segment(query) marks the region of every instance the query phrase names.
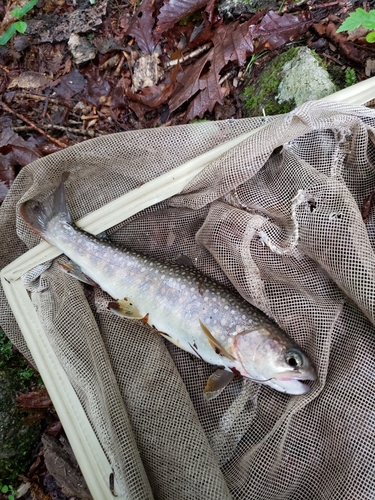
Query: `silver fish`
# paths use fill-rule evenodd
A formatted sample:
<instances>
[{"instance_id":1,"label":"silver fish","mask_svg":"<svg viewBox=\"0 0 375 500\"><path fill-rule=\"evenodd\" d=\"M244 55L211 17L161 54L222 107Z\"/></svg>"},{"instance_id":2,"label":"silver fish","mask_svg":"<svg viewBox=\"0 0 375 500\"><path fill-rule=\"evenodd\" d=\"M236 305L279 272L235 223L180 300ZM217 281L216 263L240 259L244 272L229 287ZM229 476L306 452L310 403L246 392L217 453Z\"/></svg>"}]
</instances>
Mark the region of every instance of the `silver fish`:
<instances>
[{"instance_id":1,"label":"silver fish","mask_svg":"<svg viewBox=\"0 0 375 500\"><path fill-rule=\"evenodd\" d=\"M107 241L102 240L75 227L67 206L63 181L54 194L42 204L31 200L21 205L20 214L24 221L45 240L56 247L72 260L72 264L64 267L65 271L84 282L98 285L115 300L107 305L112 312L135 320L139 319L155 328L159 333L179 347L211 364L219 367L209 379L204 391L206 399L216 398L236 374L269 386L281 392L296 395L308 393L310 386L300 381L316 380L316 372L310 360L288 336L262 313L247 302L193 268L162 263L131 250L120 250Z\"/></svg>"}]
</instances>

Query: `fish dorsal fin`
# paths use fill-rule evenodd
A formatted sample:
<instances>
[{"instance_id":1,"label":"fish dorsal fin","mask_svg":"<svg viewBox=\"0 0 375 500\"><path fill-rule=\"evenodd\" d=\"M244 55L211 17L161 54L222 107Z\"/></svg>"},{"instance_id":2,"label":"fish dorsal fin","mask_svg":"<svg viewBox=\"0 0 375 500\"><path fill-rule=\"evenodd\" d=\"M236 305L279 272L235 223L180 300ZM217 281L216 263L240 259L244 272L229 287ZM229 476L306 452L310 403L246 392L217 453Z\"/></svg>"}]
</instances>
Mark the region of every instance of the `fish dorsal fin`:
<instances>
[{"instance_id":1,"label":"fish dorsal fin","mask_svg":"<svg viewBox=\"0 0 375 500\"><path fill-rule=\"evenodd\" d=\"M124 298L116 301L109 302L107 308L113 313L119 316L125 317L129 319L144 319L146 315L142 315L139 311L131 302L128 298Z\"/></svg>"},{"instance_id":2,"label":"fish dorsal fin","mask_svg":"<svg viewBox=\"0 0 375 500\"><path fill-rule=\"evenodd\" d=\"M83 272L79 265L73 262L74 261L69 261L67 264L63 263L58 263L59 268L65 273L82 282L88 284L92 286L98 286L97 283L92 280Z\"/></svg>"},{"instance_id":3,"label":"fish dorsal fin","mask_svg":"<svg viewBox=\"0 0 375 500\"><path fill-rule=\"evenodd\" d=\"M228 371L222 368L218 368L209 378L206 385L204 389L204 397L207 401L216 398L225 388L233 379L235 375L230 371Z\"/></svg>"},{"instance_id":4,"label":"fish dorsal fin","mask_svg":"<svg viewBox=\"0 0 375 500\"><path fill-rule=\"evenodd\" d=\"M210 344L217 354L223 356L232 361L236 359L231 355L231 354L227 352L223 346L221 345L217 339L215 339L207 327L199 320L200 325Z\"/></svg>"}]
</instances>

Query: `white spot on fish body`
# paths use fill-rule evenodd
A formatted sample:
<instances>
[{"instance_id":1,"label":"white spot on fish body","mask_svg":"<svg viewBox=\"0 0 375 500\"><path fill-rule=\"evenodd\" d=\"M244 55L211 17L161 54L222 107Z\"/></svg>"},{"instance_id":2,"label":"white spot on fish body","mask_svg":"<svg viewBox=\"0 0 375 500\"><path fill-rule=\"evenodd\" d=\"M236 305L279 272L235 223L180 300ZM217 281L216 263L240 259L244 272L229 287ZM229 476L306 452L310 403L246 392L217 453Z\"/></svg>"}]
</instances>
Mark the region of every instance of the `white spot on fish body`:
<instances>
[{"instance_id":1,"label":"white spot on fish body","mask_svg":"<svg viewBox=\"0 0 375 500\"><path fill-rule=\"evenodd\" d=\"M227 323L226 319L224 318L222 318L220 322L222 326L225 326Z\"/></svg>"}]
</instances>

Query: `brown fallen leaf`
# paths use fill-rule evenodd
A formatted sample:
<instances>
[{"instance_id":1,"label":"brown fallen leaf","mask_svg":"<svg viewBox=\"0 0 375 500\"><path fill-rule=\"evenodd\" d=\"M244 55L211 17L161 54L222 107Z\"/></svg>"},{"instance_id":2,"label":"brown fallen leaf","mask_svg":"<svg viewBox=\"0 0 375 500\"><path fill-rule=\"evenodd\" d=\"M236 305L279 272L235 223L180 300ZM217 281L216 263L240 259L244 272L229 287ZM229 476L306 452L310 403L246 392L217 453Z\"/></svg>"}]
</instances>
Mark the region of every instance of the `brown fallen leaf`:
<instances>
[{"instance_id":1,"label":"brown fallen leaf","mask_svg":"<svg viewBox=\"0 0 375 500\"><path fill-rule=\"evenodd\" d=\"M49 77L40 73L33 71L25 71L13 79L8 86L8 89L16 87L26 89L45 87L49 85L53 81Z\"/></svg>"},{"instance_id":2,"label":"brown fallen leaf","mask_svg":"<svg viewBox=\"0 0 375 500\"><path fill-rule=\"evenodd\" d=\"M53 437L58 437L61 433L63 429L62 426L61 422L59 420L50 424L45 431L46 434Z\"/></svg>"},{"instance_id":3,"label":"brown fallen leaf","mask_svg":"<svg viewBox=\"0 0 375 500\"><path fill-rule=\"evenodd\" d=\"M357 48L354 43L348 40L348 36L341 33L336 33L337 29L337 25L332 22L326 23L320 22L313 25L314 30L321 36L327 37L330 40L336 45L338 45L341 51L348 59L357 63L363 65L365 61L369 56L369 53L365 50Z\"/></svg>"},{"instance_id":4,"label":"brown fallen leaf","mask_svg":"<svg viewBox=\"0 0 375 500\"><path fill-rule=\"evenodd\" d=\"M241 66L249 55L260 52L266 48L273 50L296 38L300 38L308 29L312 23L310 12L303 12L296 16L289 14L281 16L272 11L267 13L259 24L255 24L259 19L259 13L247 22L242 24L234 23L227 25L220 24L216 30L213 39L214 47L192 65L187 67L177 78L178 85L170 101L170 110L173 111L193 97L188 109L186 120L189 121L197 116L201 118L206 111L211 111L216 103L222 104L226 89L219 84L220 72L228 62L235 61Z\"/></svg>"},{"instance_id":5,"label":"brown fallen leaf","mask_svg":"<svg viewBox=\"0 0 375 500\"><path fill-rule=\"evenodd\" d=\"M124 34L134 37L134 38L142 52L151 54L156 46L153 38L153 28L155 23L155 19L153 16L155 9L154 0L143 0L134 15L128 27L124 30Z\"/></svg>"},{"instance_id":6,"label":"brown fallen leaf","mask_svg":"<svg viewBox=\"0 0 375 500\"><path fill-rule=\"evenodd\" d=\"M161 84L154 86L148 87L143 89L139 92L134 94L130 88L125 88L125 96L131 101L140 103L150 108L157 108L161 105L167 102L174 90L174 85L170 83L171 84Z\"/></svg>"},{"instance_id":7,"label":"brown fallen leaf","mask_svg":"<svg viewBox=\"0 0 375 500\"><path fill-rule=\"evenodd\" d=\"M167 0L161 8L160 13L158 17L158 23L155 29L156 32L162 33L167 30L171 28L179 21L183 18L189 15L206 6L209 2L209 0Z\"/></svg>"},{"instance_id":8,"label":"brown fallen leaf","mask_svg":"<svg viewBox=\"0 0 375 500\"><path fill-rule=\"evenodd\" d=\"M43 386L43 388L24 394L20 394L17 398L17 402L20 407L25 410L44 409L53 407L52 402L48 394L47 390Z\"/></svg>"},{"instance_id":9,"label":"brown fallen leaf","mask_svg":"<svg viewBox=\"0 0 375 500\"><path fill-rule=\"evenodd\" d=\"M41 157L41 153L35 144L30 141L26 141L17 134L11 128L7 127L0 134L0 202L4 201L7 190L12 184L15 178L16 172L15 167L22 167Z\"/></svg>"},{"instance_id":10,"label":"brown fallen leaf","mask_svg":"<svg viewBox=\"0 0 375 500\"><path fill-rule=\"evenodd\" d=\"M1 204L4 200L9 190L9 188L5 183L4 181L0 180L0 202Z\"/></svg>"}]
</instances>

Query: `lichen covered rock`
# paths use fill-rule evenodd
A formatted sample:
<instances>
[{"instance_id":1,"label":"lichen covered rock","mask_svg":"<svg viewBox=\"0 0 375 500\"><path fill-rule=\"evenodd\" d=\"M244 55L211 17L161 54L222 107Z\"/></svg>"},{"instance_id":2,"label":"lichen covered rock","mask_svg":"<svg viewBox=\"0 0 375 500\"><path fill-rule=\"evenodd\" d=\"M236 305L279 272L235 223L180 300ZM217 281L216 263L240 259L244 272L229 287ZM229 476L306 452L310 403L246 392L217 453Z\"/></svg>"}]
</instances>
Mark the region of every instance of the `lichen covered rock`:
<instances>
[{"instance_id":1,"label":"lichen covered rock","mask_svg":"<svg viewBox=\"0 0 375 500\"><path fill-rule=\"evenodd\" d=\"M244 115L248 117L252 116L271 115L286 113L308 100L315 100L330 94L337 90L328 73L323 67L321 59L312 51L305 47L293 47L273 59L259 76L255 82L244 90L242 96L244 100Z\"/></svg>"}]
</instances>

